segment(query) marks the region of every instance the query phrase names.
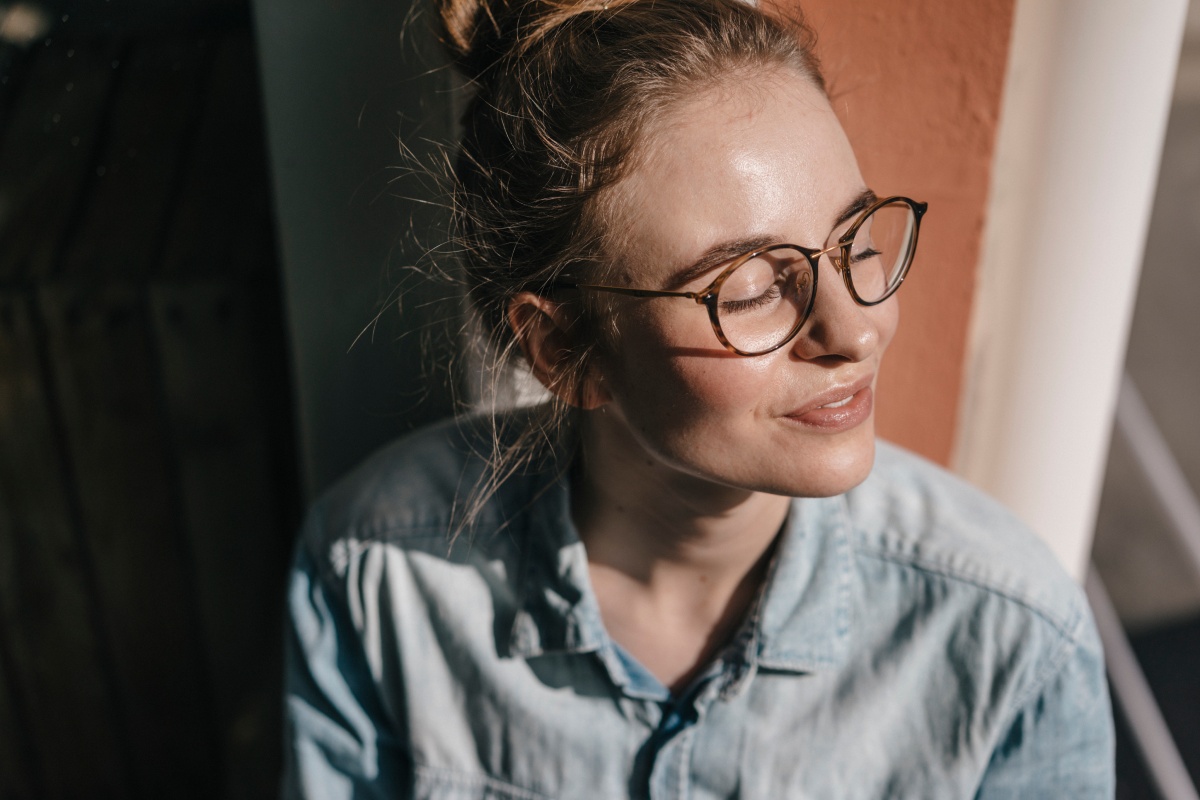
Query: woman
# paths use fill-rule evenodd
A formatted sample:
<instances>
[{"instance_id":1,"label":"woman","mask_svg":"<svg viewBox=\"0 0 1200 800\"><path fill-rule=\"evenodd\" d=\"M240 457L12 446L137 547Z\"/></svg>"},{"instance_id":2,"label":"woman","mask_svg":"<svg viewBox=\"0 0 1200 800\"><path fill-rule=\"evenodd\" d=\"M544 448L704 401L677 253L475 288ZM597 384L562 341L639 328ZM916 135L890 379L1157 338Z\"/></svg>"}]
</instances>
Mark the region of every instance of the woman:
<instances>
[{"instance_id":1,"label":"woman","mask_svg":"<svg viewBox=\"0 0 1200 800\"><path fill-rule=\"evenodd\" d=\"M457 169L456 203L474 305L499 352L518 351L553 401L532 411L462 419L418 433L376 455L314 506L299 546L290 593L287 794L306 797L537 798L798 798L1104 797L1112 795L1112 734L1101 656L1085 602L1038 541L1000 508L931 465L874 440L875 376L899 320L895 293L911 264L924 204L872 192L832 111L804 27L732 0L502 1L443 4L444 35L475 85Z\"/></svg>"}]
</instances>

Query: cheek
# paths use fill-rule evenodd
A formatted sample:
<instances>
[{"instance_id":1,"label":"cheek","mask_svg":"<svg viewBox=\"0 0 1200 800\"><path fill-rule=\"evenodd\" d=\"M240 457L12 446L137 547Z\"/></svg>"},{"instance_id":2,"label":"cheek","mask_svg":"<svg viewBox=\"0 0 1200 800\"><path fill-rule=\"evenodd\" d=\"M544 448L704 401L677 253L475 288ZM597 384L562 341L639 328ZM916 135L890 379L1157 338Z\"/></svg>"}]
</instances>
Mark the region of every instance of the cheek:
<instances>
[{"instance_id":1,"label":"cheek","mask_svg":"<svg viewBox=\"0 0 1200 800\"><path fill-rule=\"evenodd\" d=\"M753 418L763 402L770 394L770 359L748 359L737 357L723 357L711 358L686 356L671 359L662 371L664 379L670 382L672 418L668 423L670 427L682 430L689 427L736 426L739 421Z\"/></svg>"},{"instance_id":2,"label":"cheek","mask_svg":"<svg viewBox=\"0 0 1200 800\"><path fill-rule=\"evenodd\" d=\"M882 304L871 308L879 338L879 353L881 358L893 339L897 331L900 319L900 308L898 296L894 295Z\"/></svg>"},{"instance_id":3,"label":"cheek","mask_svg":"<svg viewBox=\"0 0 1200 800\"><path fill-rule=\"evenodd\" d=\"M764 400L770 396L771 358L748 359L735 356L724 350L708 327L707 334L712 343L705 341L702 348L686 347L644 337L640 341L626 345L625 352L610 372L614 397L631 426L646 439L659 441L668 450L712 439L736 430L739 422L753 420Z\"/></svg>"}]
</instances>

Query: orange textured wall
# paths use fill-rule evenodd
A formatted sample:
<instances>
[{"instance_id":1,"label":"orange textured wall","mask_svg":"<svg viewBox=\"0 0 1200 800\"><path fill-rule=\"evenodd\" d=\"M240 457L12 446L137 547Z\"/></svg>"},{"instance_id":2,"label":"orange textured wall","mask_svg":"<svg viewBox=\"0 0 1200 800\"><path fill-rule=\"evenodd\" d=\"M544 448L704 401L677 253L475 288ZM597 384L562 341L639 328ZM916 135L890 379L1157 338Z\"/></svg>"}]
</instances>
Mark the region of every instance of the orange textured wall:
<instances>
[{"instance_id":1,"label":"orange textured wall","mask_svg":"<svg viewBox=\"0 0 1200 800\"><path fill-rule=\"evenodd\" d=\"M929 203L917 259L901 294L902 324L880 378L878 419L881 435L945 464L953 447L966 344L1015 0L803 0L778 0L785 10L800 7L818 37L818 49L829 84L832 102L854 146L868 183L879 193L904 194Z\"/></svg>"}]
</instances>

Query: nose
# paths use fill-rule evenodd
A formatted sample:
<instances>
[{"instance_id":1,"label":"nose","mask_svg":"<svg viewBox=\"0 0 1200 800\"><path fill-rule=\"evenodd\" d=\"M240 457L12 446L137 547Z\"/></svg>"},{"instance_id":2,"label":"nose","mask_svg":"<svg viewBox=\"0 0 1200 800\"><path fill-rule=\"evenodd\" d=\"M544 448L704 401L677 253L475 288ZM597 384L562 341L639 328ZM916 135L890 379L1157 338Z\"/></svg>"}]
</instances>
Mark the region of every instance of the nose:
<instances>
[{"instance_id":1,"label":"nose","mask_svg":"<svg viewBox=\"0 0 1200 800\"><path fill-rule=\"evenodd\" d=\"M859 362L874 356L881 346L885 346L890 328L894 327L897 311L895 295L877 306L861 306L854 300L842 276L829 255L824 255L818 265L817 293L810 316L792 343L792 352L802 359L810 361L821 360Z\"/></svg>"}]
</instances>

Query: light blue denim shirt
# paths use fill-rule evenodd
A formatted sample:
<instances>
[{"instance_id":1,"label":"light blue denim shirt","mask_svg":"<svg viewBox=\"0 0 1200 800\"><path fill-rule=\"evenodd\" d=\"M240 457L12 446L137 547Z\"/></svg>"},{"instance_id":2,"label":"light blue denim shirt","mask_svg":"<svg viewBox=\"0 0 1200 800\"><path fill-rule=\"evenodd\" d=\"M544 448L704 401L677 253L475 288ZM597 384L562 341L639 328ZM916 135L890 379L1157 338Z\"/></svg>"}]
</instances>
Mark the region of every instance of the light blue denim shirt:
<instances>
[{"instance_id":1,"label":"light blue denim shirt","mask_svg":"<svg viewBox=\"0 0 1200 800\"><path fill-rule=\"evenodd\" d=\"M473 526L450 543L456 510L484 471L491 427L477 420L460 420L425 430L379 453L313 506L299 544L288 595L287 756L284 796L329 800L374 798L620 800L625 798L773 800L883 798L1107 798L1113 796L1113 731L1100 647L1085 600L1040 541L999 506L938 468L883 443L868 481L841 497L795 500L755 609L721 657L680 697L673 696L606 634L588 577L586 554L570 520L568 483L551 457L505 482Z\"/></svg>"}]
</instances>

